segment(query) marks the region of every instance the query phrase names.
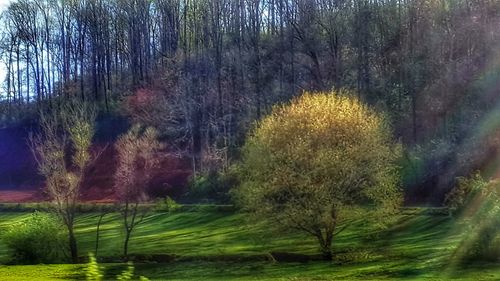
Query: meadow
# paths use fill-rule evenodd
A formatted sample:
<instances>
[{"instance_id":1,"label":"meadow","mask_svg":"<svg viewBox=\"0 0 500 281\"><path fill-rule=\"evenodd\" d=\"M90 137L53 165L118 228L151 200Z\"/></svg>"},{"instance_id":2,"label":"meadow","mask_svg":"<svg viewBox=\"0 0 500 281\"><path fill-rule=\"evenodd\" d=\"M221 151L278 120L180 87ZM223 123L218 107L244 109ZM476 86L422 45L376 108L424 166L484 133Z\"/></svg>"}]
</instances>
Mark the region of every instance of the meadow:
<instances>
[{"instance_id":1,"label":"meadow","mask_svg":"<svg viewBox=\"0 0 500 281\"><path fill-rule=\"evenodd\" d=\"M500 264L480 262L465 263L456 255L466 233L462 222L451 218L444 212L437 212L424 208L404 209L393 224L383 230L365 222L358 222L349 227L334 240L334 258L333 262L315 261L277 261L272 259L270 253L293 253L299 257L317 254L317 243L312 238L295 233L274 232L267 224L248 222L245 215L231 211L205 210L151 213L137 228L130 243L130 253L135 260L136 274L146 276L153 280L368 280L500 280ZM54 265L0 265L0 275L3 280L84 280L84 265L58 264ZM107 279L111 279L127 266L117 262L122 248L123 234L120 216L112 213L104 217L101 227L98 258L109 263L102 263ZM95 250L96 226L99 216L96 212L78 216L77 237L81 256ZM29 216L29 212L3 212L0 216L0 234L10 225ZM0 237L0 262L8 264L8 252Z\"/></svg>"}]
</instances>

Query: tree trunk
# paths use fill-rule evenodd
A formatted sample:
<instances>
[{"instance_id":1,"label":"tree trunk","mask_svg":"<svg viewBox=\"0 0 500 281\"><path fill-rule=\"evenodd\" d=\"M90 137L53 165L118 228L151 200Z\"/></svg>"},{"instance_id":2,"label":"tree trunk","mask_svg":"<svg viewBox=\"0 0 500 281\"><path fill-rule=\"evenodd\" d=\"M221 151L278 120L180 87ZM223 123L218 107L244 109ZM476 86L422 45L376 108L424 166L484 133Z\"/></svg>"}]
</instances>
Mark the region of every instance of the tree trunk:
<instances>
[{"instance_id":1,"label":"tree trunk","mask_svg":"<svg viewBox=\"0 0 500 281\"><path fill-rule=\"evenodd\" d=\"M127 229L126 231L126 235L124 243L124 249L123 247L124 253L125 262L126 261L128 261L128 246L130 238L131 233L131 229Z\"/></svg>"},{"instance_id":2,"label":"tree trunk","mask_svg":"<svg viewBox=\"0 0 500 281\"><path fill-rule=\"evenodd\" d=\"M73 227L69 225L68 226L69 244L70 251L72 262L73 263L75 264L79 262L78 257L78 253L76 239L74 233Z\"/></svg>"},{"instance_id":3,"label":"tree trunk","mask_svg":"<svg viewBox=\"0 0 500 281\"><path fill-rule=\"evenodd\" d=\"M107 213L102 213L99 218L97 225L96 232L95 250L95 254L96 259L98 255L99 242L100 234L100 227L103 219L106 214Z\"/></svg>"},{"instance_id":4,"label":"tree trunk","mask_svg":"<svg viewBox=\"0 0 500 281\"><path fill-rule=\"evenodd\" d=\"M332 248L333 236L333 231L331 231L331 232L327 230L324 237L320 230L317 236L320 245L320 249L322 256L324 260L332 260L333 258Z\"/></svg>"}]
</instances>

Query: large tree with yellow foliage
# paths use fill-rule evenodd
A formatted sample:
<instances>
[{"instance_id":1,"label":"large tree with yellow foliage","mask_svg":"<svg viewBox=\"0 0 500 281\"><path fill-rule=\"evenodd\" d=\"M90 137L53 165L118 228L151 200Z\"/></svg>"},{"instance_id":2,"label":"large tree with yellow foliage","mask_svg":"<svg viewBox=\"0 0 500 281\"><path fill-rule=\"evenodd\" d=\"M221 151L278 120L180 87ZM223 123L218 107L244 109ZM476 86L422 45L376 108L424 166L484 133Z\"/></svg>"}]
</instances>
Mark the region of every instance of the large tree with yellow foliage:
<instances>
[{"instance_id":1,"label":"large tree with yellow foliage","mask_svg":"<svg viewBox=\"0 0 500 281\"><path fill-rule=\"evenodd\" d=\"M302 231L314 236L318 240L322 254L327 259L332 259L332 244L335 234L344 228L339 226L349 215L360 208L379 214L394 213L401 201L398 170L396 162L400 154L399 145L392 139L390 127L383 115L368 107L346 92L330 92L328 93L307 93L293 100L288 104L274 107L271 114L257 123L244 146L242 168L243 183L235 192L236 198L244 208L255 213L261 218L265 217L286 227Z\"/></svg>"}]
</instances>

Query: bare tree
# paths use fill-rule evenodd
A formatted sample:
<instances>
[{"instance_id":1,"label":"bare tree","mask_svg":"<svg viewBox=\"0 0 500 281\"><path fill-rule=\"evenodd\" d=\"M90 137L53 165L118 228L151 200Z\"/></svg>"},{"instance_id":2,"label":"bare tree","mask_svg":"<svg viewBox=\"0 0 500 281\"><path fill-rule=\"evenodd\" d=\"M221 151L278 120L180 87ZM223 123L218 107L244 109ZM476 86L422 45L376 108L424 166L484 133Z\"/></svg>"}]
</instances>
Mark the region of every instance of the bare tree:
<instances>
[{"instance_id":1,"label":"bare tree","mask_svg":"<svg viewBox=\"0 0 500 281\"><path fill-rule=\"evenodd\" d=\"M120 137L116 144L116 149L119 157L117 170L115 176L115 187L119 196L119 201L121 205L121 211L125 232L125 239L123 249L123 255L128 260L128 248L129 242L133 229L142 222L146 213L141 211L139 207L140 203L147 201L146 188L151 178L153 169L157 165L158 161L157 153L162 150L163 146L159 141L157 131L151 127L145 128L135 125L125 134Z\"/></svg>"},{"instance_id":2,"label":"bare tree","mask_svg":"<svg viewBox=\"0 0 500 281\"><path fill-rule=\"evenodd\" d=\"M91 143L94 133L95 114L93 109L86 104L78 103L68 103L60 106L59 110L52 109L51 113L40 112L40 132L36 135L30 137L31 148L37 162L40 174L46 179L46 186L47 192L52 200L56 214L62 219L68 230L69 246L72 262L78 263L78 252L74 228L75 218L77 214L76 209L86 169L94 158L90 151Z\"/></svg>"}]
</instances>

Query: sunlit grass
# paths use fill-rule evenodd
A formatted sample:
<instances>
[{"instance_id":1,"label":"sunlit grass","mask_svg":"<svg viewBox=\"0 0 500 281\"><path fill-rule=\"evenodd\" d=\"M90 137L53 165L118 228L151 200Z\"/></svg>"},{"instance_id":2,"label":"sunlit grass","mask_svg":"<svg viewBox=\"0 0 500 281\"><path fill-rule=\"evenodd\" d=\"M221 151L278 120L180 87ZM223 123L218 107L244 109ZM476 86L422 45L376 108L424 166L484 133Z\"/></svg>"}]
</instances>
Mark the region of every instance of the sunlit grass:
<instances>
[{"instance_id":1,"label":"sunlit grass","mask_svg":"<svg viewBox=\"0 0 500 281\"><path fill-rule=\"evenodd\" d=\"M379 231L374 227L360 222L343 232L335 241L334 249L336 256L335 262L284 263L260 262L208 262L207 258L225 255L246 256L263 254L273 251L281 251L311 254L317 253L317 246L314 239L298 234L270 232L266 224L253 224L246 221L244 215L221 212L184 212L169 214L155 214L146 218L145 222L137 228L130 245L131 254L173 254L184 257L191 257L190 262L182 261L165 264L136 264L137 273L158 280L382 280L500 280L500 268L498 264L485 263L463 264L450 259L466 233L460 227L461 222L444 215L430 215L421 210L405 211L389 229ZM68 265L36 266L0 266L1 280L34 280L26 277L37 275L38 280L77 280L82 278L81 266ZM119 256L122 248L123 233L118 214L107 214L102 223L99 256ZM78 218L77 233L81 254L93 251L95 239L95 228L98 218L98 214L85 214ZM0 215L0 231L13 222L26 217L26 214L6 213ZM108 279L118 274L124 265L105 264ZM0 255L3 261L7 259L5 247L0 239Z\"/></svg>"}]
</instances>

